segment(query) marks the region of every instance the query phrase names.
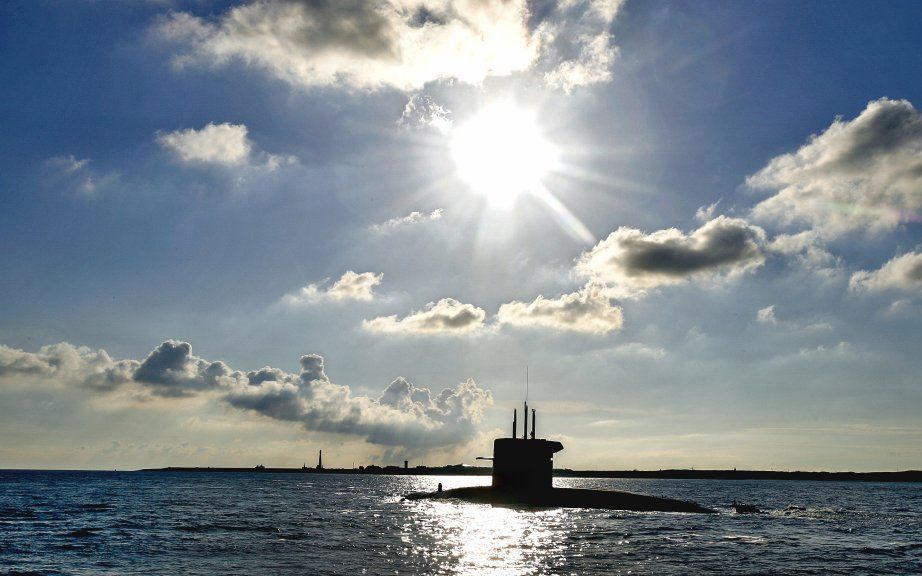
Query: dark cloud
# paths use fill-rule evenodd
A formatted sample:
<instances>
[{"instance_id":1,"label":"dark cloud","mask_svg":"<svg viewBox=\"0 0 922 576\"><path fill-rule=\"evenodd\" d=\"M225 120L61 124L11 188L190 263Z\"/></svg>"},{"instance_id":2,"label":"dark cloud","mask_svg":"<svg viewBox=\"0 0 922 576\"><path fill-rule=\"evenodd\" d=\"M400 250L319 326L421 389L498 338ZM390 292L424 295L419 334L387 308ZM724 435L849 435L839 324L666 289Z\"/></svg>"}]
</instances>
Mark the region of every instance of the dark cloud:
<instances>
[{"instance_id":1,"label":"dark cloud","mask_svg":"<svg viewBox=\"0 0 922 576\"><path fill-rule=\"evenodd\" d=\"M298 422L310 430L360 435L373 444L419 448L459 444L469 440L475 432L484 407L492 402L491 393L481 389L471 380L444 390L433 400L428 388L417 388L404 378L395 379L377 400L362 396L353 396L349 387L332 383L325 374L323 358L317 355L306 355L301 358L301 373L296 376L279 371L272 373L275 378L233 386L225 398L231 405L277 419ZM264 377L271 373L264 368L259 373Z\"/></svg>"},{"instance_id":2,"label":"dark cloud","mask_svg":"<svg viewBox=\"0 0 922 576\"><path fill-rule=\"evenodd\" d=\"M658 286L683 282L694 276L713 273L728 276L759 266L764 260L762 248L766 236L761 229L740 219L719 216L688 235L676 229L662 230L649 234L633 228L621 227L579 258L576 271L587 277L610 287L615 294L632 295Z\"/></svg>"},{"instance_id":3,"label":"dark cloud","mask_svg":"<svg viewBox=\"0 0 922 576\"><path fill-rule=\"evenodd\" d=\"M341 50L360 56L394 58L398 56L399 48L396 43L391 22L384 16L376 3L365 0L288 0L275 3L275 8L300 25L290 33L290 38L305 49L318 51ZM255 36L266 33L262 26L264 20L258 16L241 23L241 34ZM265 2L266 7L272 8L273 3Z\"/></svg>"},{"instance_id":4,"label":"dark cloud","mask_svg":"<svg viewBox=\"0 0 922 576\"><path fill-rule=\"evenodd\" d=\"M248 383L253 386L269 381L285 381L287 374L283 371L279 369L270 367L267 366L259 370L247 372L246 375Z\"/></svg>"},{"instance_id":5,"label":"dark cloud","mask_svg":"<svg viewBox=\"0 0 922 576\"><path fill-rule=\"evenodd\" d=\"M301 381L307 383L314 381L329 381L324 369L324 358L315 354L301 356L300 361L301 370L300 377Z\"/></svg>"},{"instance_id":6,"label":"dark cloud","mask_svg":"<svg viewBox=\"0 0 922 576\"><path fill-rule=\"evenodd\" d=\"M758 255L759 249L755 241L756 235L751 228L743 226L714 226L700 234L699 242L688 243L678 239L662 242L652 241L648 238L629 238L623 240L622 245L625 251L623 263L629 275L663 274L669 276L684 277L699 271L752 258Z\"/></svg>"},{"instance_id":7,"label":"dark cloud","mask_svg":"<svg viewBox=\"0 0 922 576\"><path fill-rule=\"evenodd\" d=\"M396 315L381 317L363 321L363 328L373 332L392 333L413 335L426 334L460 335L475 332L482 329L484 325L485 314L484 310L471 304L462 303L452 298L446 298L427 304L424 310L414 312L399 320Z\"/></svg>"},{"instance_id":8,"label":"dark cloud","mask_svg":"<svg viewBox=\"0 0 922 576\"><path fill-rule=\"evenodd\" d=\"M156 394L166 396L177 396L188 395L198 390L213 388L220 383L221 378L229 376L232 372L223 362L209 362L194 356L189 343L171 340L163 343L150 353L134 372L133 377L134 381L150 385Z\"/></svg>"}]
</instances>

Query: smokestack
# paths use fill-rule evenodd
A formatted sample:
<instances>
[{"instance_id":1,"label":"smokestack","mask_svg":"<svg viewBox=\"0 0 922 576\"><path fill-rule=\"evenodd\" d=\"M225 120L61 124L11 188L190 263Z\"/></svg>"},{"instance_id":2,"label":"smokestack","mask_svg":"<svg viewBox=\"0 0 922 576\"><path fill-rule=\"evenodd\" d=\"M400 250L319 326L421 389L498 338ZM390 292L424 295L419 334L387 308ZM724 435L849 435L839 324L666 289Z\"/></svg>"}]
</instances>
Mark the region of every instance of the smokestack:
<instances>
[{"instance_id":1,"label":"smokestack","mask_svg":"<svg viewBox=\"0 0 922 576\"><path fill-rule=\"evenodd\" d=\"M535 426L536 414L535 409L532 409L532 414L531 433L530 435L531 439L535 439Z\"/></svg>"},{"instance_id":2,"label":"smokestack","mask_svg":"<svg viewBox=\"0 0 922 576\"><path fill-rule=\"evenodd\" d=\"M527 402L525 402L524 409L524 418L523 435L523 439L527 439L528 425L528 411Z\"/></svg>"},{"instance_id":3,"label":"smokestack","mask_svg":"<svg viewBox=\"0 0 922 576\"><path fill-rule=\"evenodd\" d=\"M514 409L514 415L512 429L512 438L516 438L517 432L517 409Z\"/></svg>"},{"instance_id":4,"label":"smokestack","mask_svg":"<svg viewBox=\"0 0 922 576\"><path fill-rule=\"evenodd\" d=\"M404 463L404 468L405 470L408 469L408 460L405 460Z\"/></svg>"},{"instance_id":5,"label":"smokestack","mask_svg":"<svg viewBox=\"0 0 922 576\"><path fill-rule=\"evenodd\" d=\"M318 461L317 470L321 470L323 469L322 462L322 450L320 450L319 453L318 457Z\"/></svg>"}]
</instances>

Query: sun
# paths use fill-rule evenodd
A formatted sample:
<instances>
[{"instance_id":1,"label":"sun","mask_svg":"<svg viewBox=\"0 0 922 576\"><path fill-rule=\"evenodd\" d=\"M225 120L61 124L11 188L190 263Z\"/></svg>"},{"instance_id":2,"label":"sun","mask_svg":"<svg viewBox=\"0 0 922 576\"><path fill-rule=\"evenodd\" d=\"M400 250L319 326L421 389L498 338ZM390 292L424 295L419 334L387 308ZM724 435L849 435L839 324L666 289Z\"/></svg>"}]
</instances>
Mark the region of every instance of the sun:
<instances>
[{"instance_id":1,"label":"sun","mask_svg":"<svg viewBox=\"0 0 922 576\"><path fill-rule=\"evenodd\" d=\"M483 108L472 119L453 130L451 144L451 153L457 167L458 175L475 191L485 196L492 206L510 208L521 194L534 191L540 183L541 178L556 167L558 159L557 149L543 136L538 123L536 113L509 103L496 103Z\"/></svg>"}]
</instances>

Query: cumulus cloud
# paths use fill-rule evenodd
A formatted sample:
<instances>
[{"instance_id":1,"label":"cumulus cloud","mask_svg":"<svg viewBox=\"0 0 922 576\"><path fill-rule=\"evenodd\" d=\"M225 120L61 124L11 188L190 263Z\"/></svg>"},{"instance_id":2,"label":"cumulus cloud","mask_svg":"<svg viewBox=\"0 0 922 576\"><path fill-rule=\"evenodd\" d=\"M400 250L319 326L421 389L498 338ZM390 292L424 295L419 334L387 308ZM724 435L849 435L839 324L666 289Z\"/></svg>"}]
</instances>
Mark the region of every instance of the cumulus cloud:
<instances>
[{"instance_id":1,"label":"cumulus cloud","mask_svg":"<svg viewBox=\"0 0 922 576\"><path fill-rule=\"evenodd\" d=\"M462 303L452 298L444 298L436 302L431 302L427 304L424 310L415 311L403 318L399 318L395 315L385 316L363 321L362 325L365 330L372 332L413 335L465 335L481 330L484 325L485 313L483 309L470 304Z\"/></svg>"},{"instance_id":2,"label":"cumulus cloud","mask_svg":"<svg viewBox=\"0 0 922 576\"><path fill-rule=\"evenodd\" d=\"M760 266L764 261L763 249L765 234L763 230L741 219L719 216L688 235L674 228L647 234L637 229L624 227L618 229L579 258L576 265L576 273L603 284L614 294L624 296L636 296L656 287L681 283L696 277L725 277L737 275Z\"/></svg>"},{"instance_id":3,"label":"cumulus cloud","mask_svg":"<svg viewBox=\"0 0 922 576\"><path fill-rule=\"evenodd\" d=\"M891 259L879 269L874 271L858 271L852 275L849 284L850 291L858 292L910 291L922 291L922 252L911 252Z\"/></svg>"},{"instance_id":4,"label":"cumulus cloud","mask_svg":"<svg viewBox=\"0 0 922 576\"><path fill-rule=\"evenodd\" d=\"M515 301L501 305L496 316L497 323L526 328L550 328L556 330L597 334L605 334L620 329L623 324L622 308L612 305L602 286L591 284L576 292L563 295L555 299L547 299L540 295L530 303Z\"/></svg>"},{"instance_id":5,"label":"cumulus cloud","mask_svg":"<svg viewBox=\"0 0 922 576\"><path fill-rule=\"evenodd\" d=\"M163 343L150 353L133 373L134 381L151 386L155 393L162 396L184 396L191 395L198 391L210 389L234 379L232 371L222 362L209 362L193 355L191 345L185 342L171 340Z\"/></svg>"},{"instance_id":6,"label":"cumulus cloud","mask_svg":"<svg viewBox=\"0 0 922 576\"><path fill-rule=\"evenodd\" d=\"M370 272L358 273L350 270L345 272L337 281L327 288L323 287L328 280L321 283L313 283L301 288L297 293L284 295L282 302L288 305L295 306L307 305L325 301L370 301L374 299L374 287L380 284L383 279L383 274Z\"/></svg>"},{"instance_id":7,"label":"cumulus cloud","mask_svg":"<svg viewBox=\"0 0 922 576\"><path fill-rule=\"evenodd\" d=\"M569 90L577 86L607 81L618 50L612 45L609 28L621 4L620 0L571 0L560 3L546 3L530 11L528 0L341 0L333 3L307 0L262 0L236 6L217 16L205 18L185 12L174 13L155 28L158 36L179 46L174 62L178 67L197 64L222 65L235 61L263 70L291 84L306 87L338 85L356 88L392 87L404 90L418 89L429 82L444 79L479 85L488 76L503 76L536 68L544 71L547 84Z\"/></svg>"},{"instance_id":8,"label":"cumulus cloud","mask_svg":"<svg viewBox=\"0 0 922 576\"><path fill-rule=\"evenodd\" d=\"M171 340L161 344L143 360L114 360L103 350L93 350L64 343L43 347L37 352L29 352L0 345L0 386L25 380L57 386L86 388L99 393L108 393L122 387L135 386L157 396L184 397L208 394L238 409L278 420L296 422L306 429L361 436L373 444L419 448L460 445L474 437L484 409L492 403L492 394L470 379L435 395L427 388L418 388L403 378L394 379L378 399L353 395L350 387L333 383L326 374L323 357L313 354L302 356L298 375L271 367L246 372L232 369L223 362L206 360L194 355L189 343Z\"/></svg>"},{"instance_id":9,"label":"cumulus cloud","mask_svg":"<svg viewBox=\"0 0 922 576\"><path fill-rule=\"evenodd\" d=\"M798 150L775 158L765 167L747 179L747 185L755 189L773 190L775 194L757 205L752 212L755 218L787 225L807 224L828 238L858 230L880 231L895 228L900 222L919 219L922 200L922 117L909 101L883 98L869 103L863 112L851 120L837 119L822 133L814 136Z\"/></svg>"},{"instance_id":10,"label":"cumulus cloud","mask_svg":"<svg viewBox=\"0 0 922 576\"><path fill-rule=\"evenodd\" d=\"M437 221L442 219L444 211L441 207L430 212L426 212L414 211L405 216L393 218L371 226L371 231L379 233L386 233L415 224Z\"/></svg>"},{"instance_id":11,"label":"cumulus cloud","mask_svg":"<svg viewBox=\"0 0 922 576\"><path fill-rule=\"evenodd\" d=\"M226 391L225 400L236 408L255 412L271 418L299 423L309 430L358 435L373 444L421 448L462 444L474 436L484 408L492 403L491 393L478 387L472 379L451 388L446 388L433 398L428 388L417 388L403 378L398 378L387 387L378 399L353 395L349 387L332 383L325 374L323 358L317 355L307 355L301 357L301 372L296 375L269 368L247 374L247 379Z\"/></svg>"},{"instance_id":12,"label":"cumulus cloud","mask_svg":"<svg viewBox=\"0 0 922 576\"><path fill-rule=\"evenodd\" d=\"M284 164L294 163L293 157L282 156L262 153L257 155L253 153L253 145L248 136L248 130L245 125L225 123L218 124L210 123L198 130L192 128L177 130L172 132L158 134L157 141L163 148L169 151L180 161L187 164L234 166L250 165L254 161L261 163L262 167L273 170Z\"/></svg>"},{"instance_id":13,"label":"cumulus cloud","mask_svg":"<svg viewBox=\"0 0 922 576\"><path fill-rule=\"evenodd\" d=\"M505 75L528 68L538 55L538 43L526 27L527 11L525 0L499 0L477 1L343 0L335 2L264 0L234 7L213 20L206 20L187 13L177 13L159 26L159 33L165 38L182 41L188 49L175 60L180 66L192 63L222 64L235 60L266 71L292 84L309 87L339 84L361 88L388 86L404 89L415 89L432 80L453 78L463 82L478 84L489 75Z\"/></svg>"},{"instance_id":14,"label":"cumulus cloud","mask_svg":"<svg viewBox=\"0 0 922 576\"><path fill-rule=\"evenodd\" d=\"M161 146L172 152L181 161L185 163L194 163L236 165L245 163L249 158L252 146L247 135L248 131L246 126L227 123L218 124L210 123L204 127L198 130L190 128L159 135L157 139Z\"/></svg>"},{"instance_id":15,"label":"cumulus cloud","mask_svg":"<svg viewBox=\"0 0 922 576\"><path fill-rule=\"evenodd\" d=\"M816 270L825 269L831 271L842 266L840 260L828 251L821 236L814 230L807 230L794 234L780 234L771 239L766 247L767 251L793 258L806 268Z\"/></svg>"},{"instance_id":16,"label":"cumulus cloud","mask_svg":"<svg viewBox=\"0 0 922 576\"><path fill-rule=\"evenodd\" d=\"M85 388L104 390L111 390L132 381L133 375L140 363L132 360L115 361L103 350L93 350L87 347L79 347L66 343L61 343L42 347L38 352L28 352L0 345L0 379L14 379L22 377L34 377L40 379L76 385Z\"/></svg>"}]
</instances>

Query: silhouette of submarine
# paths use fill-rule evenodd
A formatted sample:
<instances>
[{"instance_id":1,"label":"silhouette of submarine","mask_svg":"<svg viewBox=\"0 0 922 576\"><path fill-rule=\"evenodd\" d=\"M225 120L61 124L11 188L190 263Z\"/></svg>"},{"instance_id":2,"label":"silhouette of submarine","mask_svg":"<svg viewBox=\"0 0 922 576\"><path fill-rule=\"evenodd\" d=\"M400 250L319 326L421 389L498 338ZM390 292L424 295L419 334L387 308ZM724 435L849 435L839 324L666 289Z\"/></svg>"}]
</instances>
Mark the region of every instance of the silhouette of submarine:
<instances>
[{"instance_id":1,"label":"silhouette of submarine","mask_svg":"<svg viewBox=\"0 0 922 576\"><path fill-rule=\"evenodd\" d=\"M516 437L517 411L514 411L512 437L494 439L493 458L481 457L477 459L493 460L492 485L441 490L441 483L437 492L419 492L407 494L404 498L408 500L435 499L455 499L470 502L516 507L552 508L556 507L640 511L701 513L715 513L715 511L692 502L619 491L553 487L553 455L563 449L563 445L556 441L535 438L535 409L532 410L531 435L527 438L528 416L528 407L526 402L522 439Z\"/></svg>"}]
</instances>

